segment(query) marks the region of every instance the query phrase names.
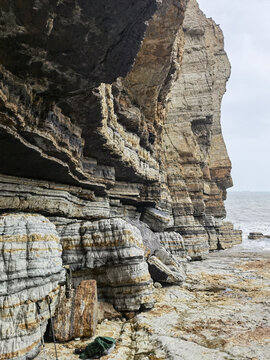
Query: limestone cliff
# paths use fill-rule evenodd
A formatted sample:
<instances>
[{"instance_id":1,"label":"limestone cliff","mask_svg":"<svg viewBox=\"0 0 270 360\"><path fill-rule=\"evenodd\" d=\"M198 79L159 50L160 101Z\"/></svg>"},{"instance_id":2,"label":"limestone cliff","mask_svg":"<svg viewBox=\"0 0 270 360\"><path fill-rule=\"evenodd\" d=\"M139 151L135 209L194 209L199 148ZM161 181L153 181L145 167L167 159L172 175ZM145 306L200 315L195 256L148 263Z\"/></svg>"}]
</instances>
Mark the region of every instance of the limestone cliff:
<instances>
[{"instance_id":1,"label":"limestone cliff","mask_svg":"<svg viewBox=\"0 0 270 360\"><path fill-rule=\"evenodd\" d=\"M241 241L241 232L234 230L230 223L224 223L226 190L232 183L230 175L231 165L222 136L220 122L220 105L230 73L230 65L224 50L223 37L220 28L200 11L196 0L77 1L31 0L26 2L5 0L0 3L0 210L3 214L0 220L2 250L0 260L2 271L0 302L1 330L0 359L23 359L36 353L48 319L44 304L47 295L54 299L53 308L57 307L58 291L64 280L63 265L68 265L73 273L75 287L82 279L96 279L99 297L111 302L119 310L129 311L153 306L153 288L150 273L162 274L164 281L179 283L183 281L186 256L200 260L209 251L227 248ZM42 320L29 308L37 302L45 308ZM12 324L17 311L24 313L23 321ZM49 274L43 264L44 255L51 265Z\"/></svg>"}]
</instances>

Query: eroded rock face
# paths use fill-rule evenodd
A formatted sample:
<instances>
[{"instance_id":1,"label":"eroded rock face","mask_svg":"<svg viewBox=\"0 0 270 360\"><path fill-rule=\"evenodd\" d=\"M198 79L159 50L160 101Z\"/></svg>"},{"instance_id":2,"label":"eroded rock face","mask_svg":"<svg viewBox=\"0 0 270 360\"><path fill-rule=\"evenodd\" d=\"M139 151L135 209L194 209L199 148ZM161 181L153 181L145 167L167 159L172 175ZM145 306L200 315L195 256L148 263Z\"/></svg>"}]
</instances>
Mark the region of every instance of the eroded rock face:
<instances>
[{"instance_id":1,"label":"eroded rock face","mask_svg":"<svg viewBox=\"0 0 270 360\"><path fill-rule=\"evenodd\" d=\"M43 213L49 216L59 216L65 218L78 218L91 219L106 218L110 216L110 208L109 199L105 197L96 197L93 191L63 184L58 184L46 181L39 181L2 175L0 175L0 207L1 211L8 209L14 211L18 210L28 212Z\"/></svg>"},{"instance_id":2,"label":"eroded rock face","mask_svg":"<svg viewBox=\"0 0 270 360\"><path fill-rule=\"evenodd\" d=\"M63 2L57 3L47 0L39 3L31 2L24 8L16 1L2 4L3 24L1 42L5 51L0 59L1 67L0 170L3 174L78 186L75 196L85 200L86 188L93 192L91 198L103 202L104 211L96 216L100 218L110 218L116 209L121 217L127 205L132 205L144 214L142 218L155 231L173 230L183 235L190 257L202 258L209 250L209 232L205 225L205 216L225 217L223 201L227 187L231 185L230 170L231 166L221 134L220 123L220 104L230 72L230 67L223 45L223 35L218 26L200 11L195 0L171 0L139 2L128 4L120 0L112 7L107 3L92 4L81 1L75 3ZM88 204L84 202L82 214L79 206L71 206L68 217L90 218ZM218 246L218 240L214 246L214 228L212 228L210 249ZM40 212L50 212L47 207L40 206ZM31 183L27 191L40 185ZM109 200L114 203L108 214ZM45 193L44 199L51 197ZM93 210L97 204L91 203Z\"/></svg>"},{"instance_id":3,"label":"eroded rock face","mask_svg":"<svg viewBox=\"0 0 270 360\"><path fill-rule=\"evenodd\" d=\"M79 283L82 278L96 279L98 285L100 298L104 298L115 306L116 309L130 311L139 309L142 305L145 307L152 307L154 302L152 295L153 290L152 281L148 271L148 267L144 257L145 249L140 232L137 228L123 220L117 219L95 221L91 222L70 222L62 224L60 222L57 226L63 248L63 260L64 264L69 265L73 272L73 277L75 285Z\"/></svg>"},{"instance_id":4,"label":"eroded rock face","mask_svg":"<svg viewBox=\"0 0 270 360\"><path fill-rule=\"evenodd\" d=\"M0 57L0 212L25 212L25 223L38 228L43 221L54 229L51 223L55 224L63 248L57 256L74 271L74 286L89 278L97 280L98 296L111 302L117 310L130 311L151 307L154 303L152 282L146 261L164 247L169 258L158 257L157 261L174 273L177 282L182 282L185 276L179 269L185 266L187 255L194 259L202 259L209 251L228 248L241 241L241 233L228 223L221 223L226 214L223 202L226 197L226 188L232 185L230 174L231 165L222 136L220 124L220 106L230 72L230 66L224 49L222 32L216 24L201 12L195 0L99 1L70 0L56 1L48 0L23 2L15 0L1 2L0 42L2 51ZM37 347L38 335L28 327L26 333L29 353ZM62 274L57 280L51 275L46 277L51 287L42 294L56 290ZM176 272L167 262L172 254L180 265ZM11 221L12 243L17 241L16 222ZM10 353L19 351L21 345L3 345ZM56 259L53 249L47 256L49 264ZM22 259L29 259L25 248L21 252ZM15 268L11 276L19 276L21 270ZM12 304L12 293L6 293L8 303ZM63 274L59 267L50 271ZM25 300L32 297L26 291ZM9 284L6 277L2 286ZM43 285L37 280L37 289Z\"/></svg>"},{"instance_id":5,"label":"eroded rock face","mask_svg":"<svg viewBox=\"0 0 270 360\"><path fill-rule=\"evenodd\" d=\"M165 232L157 234L159 235L160 242L163 247L171 254L179 258L186 259L186 250L183 238L182 237L179 233L173 232Z\"/></svg>"},{"instance_id":6,"label":"eroded rock face","mask_svg":"<svg viewBox=\"0 0 270 360\"><path fill-rule=\"evenodd\" d=\"M0 268L1 272L0 279L0 307L1 329L0 337L1 359L26 359L26 355L31 356L37 353L41 340L41 336L45 333L49 312L46 296L50 297L52 301L51 306L53 314L56 306L59 289L59 283L65 279L61 256L62 250L59 237L53 224L41 215L27 214L9 214L0 215L0 241L1 247ZM40 306L40 316L37 310Z\"/></svg>"},{"instance_id":7,"label":"eroded rock face","mask_svg":"<svg viewBox=\"0 0 270 360\"><path fill-rule=\"evenodd\" d=\"M180 71L178 77L171 87L169 97L168 112L164 127L164 136L163 136L168 185L171 196L175 230L180 232L184 237L188 252L193 257L203 256L211 249L217 246L217 242L213 243L213 239L209 242L208 228L206 224L205 216L224 217L225 213L223 200L226 188L231 185L230 170L231 166L221 132L220 121L220 103L225 90L225 85L230 73L230 66L227 56L224 51L223 36L221 30L211 19L207 19L200 10L195 0L190 0L188 3L183 26L185 40ZM217 233L214 225L212 233Z\"/></svg>"}]
</instances>

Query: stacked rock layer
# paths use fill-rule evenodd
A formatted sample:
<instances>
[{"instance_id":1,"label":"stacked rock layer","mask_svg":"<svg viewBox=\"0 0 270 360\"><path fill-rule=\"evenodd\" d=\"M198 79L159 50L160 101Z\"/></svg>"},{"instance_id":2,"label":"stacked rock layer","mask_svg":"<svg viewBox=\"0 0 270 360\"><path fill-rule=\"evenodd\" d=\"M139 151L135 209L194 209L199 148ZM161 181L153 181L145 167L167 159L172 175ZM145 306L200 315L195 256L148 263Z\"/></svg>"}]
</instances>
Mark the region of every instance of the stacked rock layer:
<instances>
[{"instance_id":1,"label":"stacked rock layer","mask_svg":"<svg viewBox=\"0 0 270 360\"><path fill-rule=\"evenodd\" d=\"M5 214L0 217L0 242L1 250L0 267L1 271L0 286L0 292L1 346L0 359L24 359L25 352L31 355L36 355L42 334L44 334L48 320L50 316L48 300L53 311L56 305L59 289L59 283L65 279L61 256L62 250L59 237L53 224L43 216L28 214Z\"/></svg>"},{"instance_id":2,"label":"stacked rock layer","mask_svg":"<svg viewBox=\"0 0 270 360\"><path fill-rule=\"evenodd\" d=\"M201 259L210 251L224 249L241 242L241 232L234 230L232 224L223 221L226 215L224 204L226 189L232 185L230 174L231 166L221 132L220 105L230 73L230 65L224 50L223 36L219 27L202 13L195 0L83 1L29 1L25 4L13 0L1 2L0 45L0 188L1 283L1 329L0 358L21 360L35 356L49 316L47 300L51 298L53 315L59 300L58 291L65 278L64 264L72 273L74 287L89 279L96 279L99 297L112 303L118 310L132 311L153 306L152 283L162 277L163 283L183 283L186 258Z\"/></svg>"}]
</instances>

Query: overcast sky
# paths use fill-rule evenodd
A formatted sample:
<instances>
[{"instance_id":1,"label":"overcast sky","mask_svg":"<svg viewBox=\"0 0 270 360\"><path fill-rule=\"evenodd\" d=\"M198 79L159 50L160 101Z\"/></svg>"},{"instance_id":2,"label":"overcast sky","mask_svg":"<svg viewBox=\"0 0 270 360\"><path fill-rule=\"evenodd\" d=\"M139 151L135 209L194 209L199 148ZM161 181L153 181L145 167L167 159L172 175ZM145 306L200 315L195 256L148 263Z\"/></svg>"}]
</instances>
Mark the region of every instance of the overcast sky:
<instances>
[{"instance_id":1,"label":"overcast sky","mask_svg":"<svg viewBox=\"0 0 270 360\"><path fill-rule=\"evenodd\" d=\"M232 175L234 183L233 190L270 191L270 66L270 0L198 0L200 7L207 16L213 18L223 31L225 38L225 49L229 57L232 67L232 74L227 86L227 91L223 99L222 110L222 128L229 155L233 166Z\"/></svg>"}]
</instances>

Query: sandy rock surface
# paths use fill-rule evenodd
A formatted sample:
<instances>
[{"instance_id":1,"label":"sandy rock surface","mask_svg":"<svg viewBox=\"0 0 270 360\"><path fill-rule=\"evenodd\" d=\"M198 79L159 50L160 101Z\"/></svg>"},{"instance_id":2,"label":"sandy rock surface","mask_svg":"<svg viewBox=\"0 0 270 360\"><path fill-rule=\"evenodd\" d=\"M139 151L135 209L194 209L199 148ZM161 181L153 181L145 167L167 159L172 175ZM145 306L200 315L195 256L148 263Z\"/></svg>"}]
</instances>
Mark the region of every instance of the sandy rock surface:
<instances>
[{"instance_id":1,"label":"sandy rock surface","mask_svg":"<svg viewBox=\"0 0 270 360\"><path fill-rule=\"evenodd\" d=\"M205 261L188 263L188 278L184 287L174 286L159 288L155 290L156 304L152 310L140 314L128 321L118 319L102 322L98 327L96 335L108 335L117 339L117 344L115 349L110 355L102 357L103 360L128 360L132 359L141 360L192 360L266 360L270 358L270 253L252 253L236 247L232 249L210 254ZM75 347L82 347L92 339L80 341L57 345L60 360L71 359L78 359L78 356L72 354ZM53 344L46 344L45 352L36 358L44 360L54 359Z\"/></svg>"}]
</instances>

